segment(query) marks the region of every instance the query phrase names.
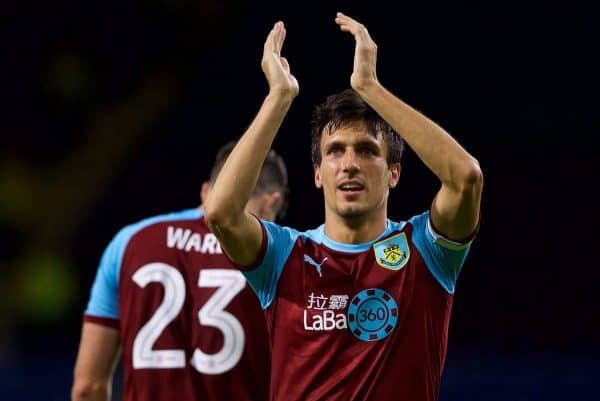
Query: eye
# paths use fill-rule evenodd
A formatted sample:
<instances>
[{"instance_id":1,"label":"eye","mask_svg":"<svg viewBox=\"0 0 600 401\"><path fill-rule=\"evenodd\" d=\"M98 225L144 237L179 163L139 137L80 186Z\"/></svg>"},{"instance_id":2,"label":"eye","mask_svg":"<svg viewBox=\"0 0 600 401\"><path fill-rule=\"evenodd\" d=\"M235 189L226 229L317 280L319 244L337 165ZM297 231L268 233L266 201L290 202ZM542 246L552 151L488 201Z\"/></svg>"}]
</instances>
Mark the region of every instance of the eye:
<instances>
[{"instance_id":1,"label":"eye","mask_svg":"<svg viewBox=\"0 0 600 401\"><path fill-rule=\"evenodd\" d=\"M343 147L339 145L331 145L327 150L326 154L329 155L338 155L343 153Z\"/></svg>"},{"instance_id":2,"label":"eye","mask_svg":"<svg viewBox=\"0 0 600 401\"><path fill-rule=\"evenodd\" d=\"M366 147L361 147L358 149L357 150L358 153L364 156L376 156L379 154L377 150L370 147L364 146Z\"/></svg>"}]
</instances>

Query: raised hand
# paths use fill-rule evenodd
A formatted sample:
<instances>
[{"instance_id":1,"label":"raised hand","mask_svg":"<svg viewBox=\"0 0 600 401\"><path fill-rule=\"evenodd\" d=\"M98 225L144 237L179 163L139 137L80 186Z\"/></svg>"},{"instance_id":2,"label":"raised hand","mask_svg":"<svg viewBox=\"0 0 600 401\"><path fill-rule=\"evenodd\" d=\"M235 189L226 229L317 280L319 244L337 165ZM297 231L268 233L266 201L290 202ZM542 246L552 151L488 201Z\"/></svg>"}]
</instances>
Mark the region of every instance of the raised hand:
<instances>
[{"instance_id":1,"label":"raised hand","mask_svg":"<svg viewBox=\"0 0 600 401\"><path fill-rule=\"evenodd\" d=\"M275 23L265 42L261 66L269 85L270 92L275 94L284 95L290 95L293 99L299 92L299 86L295 77L291 74L289 64L286 58L281 56L281 51L286 35L286 30L282 21Z\"/></svg>"},{"instance_id":2,"label":"raised hand","mask_svg":"<svg viewBox=\"0 0 600 401\"><path fill-rule=\"evenodd\" d=\"M357 21L347 16L340 12L337 12L335 20L336 24L339 25L341 30L345 32L349 32L354 36L356 43L355 50L353 71L351 77L351 84L352 88L359 92L372 84L377 83L376 68L377 56L377 46L370 36L366 27Z\"/></svg>"}]
</instances>

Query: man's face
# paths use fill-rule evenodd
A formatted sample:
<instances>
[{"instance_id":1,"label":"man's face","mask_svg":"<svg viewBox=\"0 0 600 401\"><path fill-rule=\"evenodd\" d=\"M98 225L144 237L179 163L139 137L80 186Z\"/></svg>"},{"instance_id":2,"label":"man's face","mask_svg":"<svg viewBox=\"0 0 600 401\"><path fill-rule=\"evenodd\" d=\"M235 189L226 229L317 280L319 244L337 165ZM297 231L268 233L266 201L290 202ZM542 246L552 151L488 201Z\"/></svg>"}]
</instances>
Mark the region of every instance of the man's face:
<instances>
[{"instance_id":1,"label":"man's face","mask_svg":"<svg viewBox=\"0 0 600 401\"><path fill-rule=\"evenodd\" d=\"M379 134L376 138L368 134L364 122L357 122L342 127L333 131L325 130L320 140L321 164L315 167L315 185L324 190L325 206L328 213L333 213L343 218L356 218L365 217L374 211L382 211L385 216L387 209L387 200L389 189L397 184L400 172L399 164L388 166L386 159L388 148L383 136Z\"/></svg>"}]
</instances>

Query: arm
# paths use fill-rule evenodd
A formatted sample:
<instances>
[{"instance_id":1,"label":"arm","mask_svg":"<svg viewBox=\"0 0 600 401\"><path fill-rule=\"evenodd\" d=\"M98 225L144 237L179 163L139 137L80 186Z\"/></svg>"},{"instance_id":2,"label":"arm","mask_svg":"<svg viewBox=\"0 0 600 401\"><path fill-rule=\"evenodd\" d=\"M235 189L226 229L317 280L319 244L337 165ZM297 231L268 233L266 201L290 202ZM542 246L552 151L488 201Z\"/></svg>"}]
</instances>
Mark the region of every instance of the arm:
<instances>
[{"instance_id":1,"label":"arm","mask_svg":"<svg viewBox=\"0 0 600 401\"><path fill-rule=\"evenodd\" d=\"M204 205L205 219L210 229L217 237L222 247L234 262L240 265L247 265L255 261L262 244L262 230L258 221L244 210L258 178L262 164L271 146L277 132L295 97L299 93L298 83L291 73L287 60L280 55L286 32L282 22L277 22L265 41L261 66L269 85L269 92L252 123L234 148L220 172Z\"/></svg>"},{"instance_id":2,"label":"arm","mask_svg":"<svg viewBox=\"0 0 600 401\"><path fill-rule=\"evenodd\" d=\"M75 368L71 396L71 401L108 401L111 397L112 376L116 367L120 346L118 329L86 322L82 326L82 334Z\"/></svg>"},{"instance_id":3,"label":"arm","mask_svg":"<svg viewBox=\"0 0 600 401\"><path fill-rule=\"evenodd\" d=\"M431 211L431 222L438 232L449 239L464 240L473 234L478 224L483 178L478 162L455 140L439 126L385 89L378 81L376 74L377 47L364 26L348 16L338 13L336 20L342 31L349 32L353 35L356 41L353 72L351 78L351 86L375 111L393 127L426 165L440 180L442 185L434 200Z\"/></svg>"}]
</instances>

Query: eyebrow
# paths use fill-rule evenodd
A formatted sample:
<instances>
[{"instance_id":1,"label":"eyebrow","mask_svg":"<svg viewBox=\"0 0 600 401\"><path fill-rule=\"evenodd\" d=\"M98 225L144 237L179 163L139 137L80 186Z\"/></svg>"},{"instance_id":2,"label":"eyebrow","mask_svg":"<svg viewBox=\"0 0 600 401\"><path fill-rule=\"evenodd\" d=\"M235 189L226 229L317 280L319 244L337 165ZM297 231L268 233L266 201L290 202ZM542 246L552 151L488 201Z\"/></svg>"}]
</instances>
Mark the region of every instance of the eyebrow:
<instances>
[{"instance_id":1,"label":"eyebrow","mask_svg":"<svg viewBox=\"0 0 600 401\"><path fill-rule=\"evenodd\" d=\"M380 154L383 150L374 142L367 139L362 139L349 145L357 149L363 148L367 148L376 151ZM340 140L333 140L325 145L325 151L338 147L345 148L348 144Z\"/></svg>"},{"instance_id":2,"label":"eyebrow","mask_svg":"<svg viewBox=\"0 0 600 401\"><path fill-rule=\"evenodd\" d=\"M352 145L356 148L358 148L365 147L370 148L374 150L380 150L380 146L377 145L377 144L372 141L366 140L361 140Z\"/></svg>"},{"instance_id":3,"label":"eyebrow","mask_svg":"<svg viewBox=\"0 0 600 401\"><path fill-rule=\"evenodd\" d=\"M330 142L325 145L325 147L327 150L335 147L343 147L347 146L343 142L338 140L333 140L335 141Z\"/></svg>"}]
</instances>

